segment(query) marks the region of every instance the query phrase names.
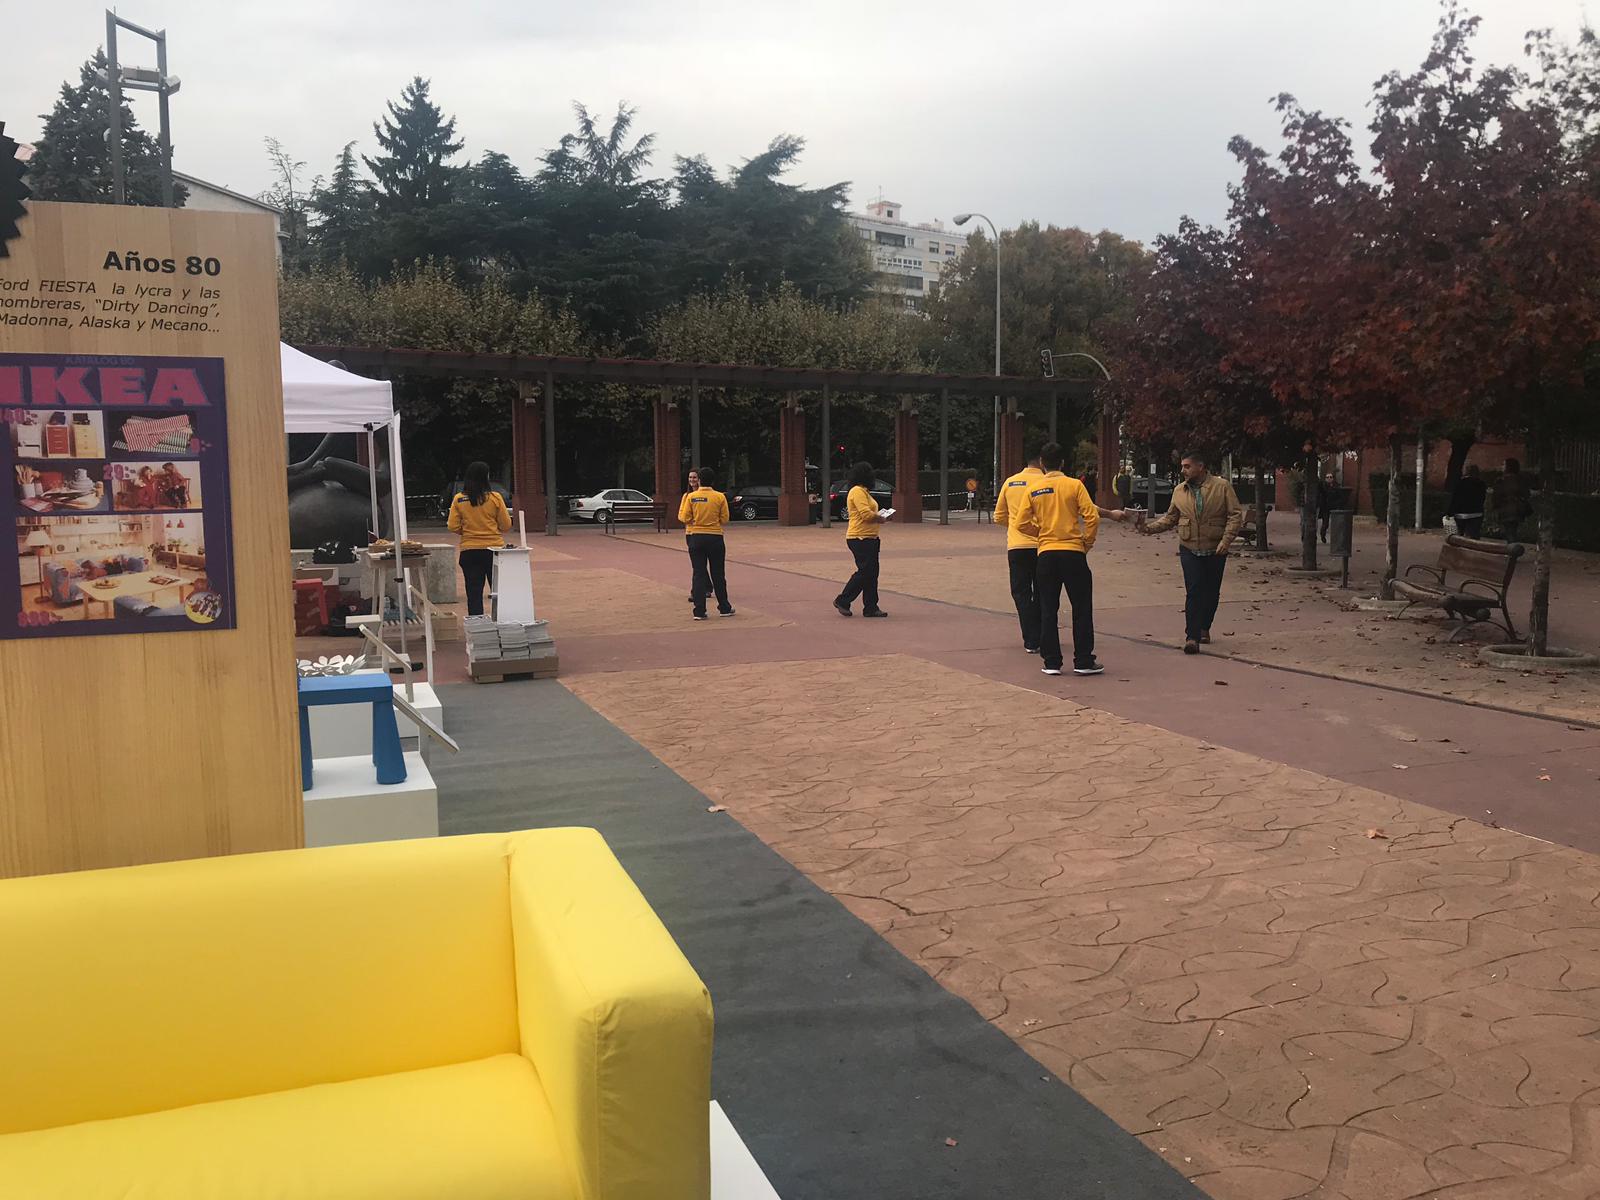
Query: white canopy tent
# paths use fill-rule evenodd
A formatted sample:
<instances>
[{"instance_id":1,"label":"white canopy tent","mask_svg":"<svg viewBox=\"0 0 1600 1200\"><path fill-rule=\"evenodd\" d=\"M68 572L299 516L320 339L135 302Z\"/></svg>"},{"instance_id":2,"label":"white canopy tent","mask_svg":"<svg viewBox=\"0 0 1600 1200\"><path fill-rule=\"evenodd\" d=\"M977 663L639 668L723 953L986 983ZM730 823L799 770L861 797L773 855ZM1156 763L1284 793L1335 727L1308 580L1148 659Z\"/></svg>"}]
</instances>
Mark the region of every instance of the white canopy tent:
<instances>
[{"instance_id":1,"label":"white canopy tent","mask_svg":"<svg viewBox=\"0 0 1600 1200\"><path fill-rule=\"evenodd\" d=\"M407 696L412 693L405 613L412 610L408 597L412 589L398 544L408 536L400 430L400 415L395 411L391 383L360 376L305 354L284 343L280 350L286 434L355 432L367 436L373 531L379 530L376 441L379 430L387 430L394 540L396 544L394 581L401 658L405 666ZM428 678L432 679L433 638L430 608L423 604ZM386 604L380 587L377 606L381 620Z\"/></svg>"},{"instance_id":2,"label":"white canopy tent","mask_svg":"<svg viewBox=\"0 0 1600 1200\"><path fill-rule=\"evenodd\" d=\"M303 353L283 343L280 348L286 433L363 433L368 436L369 458L375 468L375 443L378 430L387 430L393 520L396 542L407 536L399 414L395 411L391 383L353 374ZM373 486L374 530L377 526L376 482Z\"/></svg>"}]
</instances>

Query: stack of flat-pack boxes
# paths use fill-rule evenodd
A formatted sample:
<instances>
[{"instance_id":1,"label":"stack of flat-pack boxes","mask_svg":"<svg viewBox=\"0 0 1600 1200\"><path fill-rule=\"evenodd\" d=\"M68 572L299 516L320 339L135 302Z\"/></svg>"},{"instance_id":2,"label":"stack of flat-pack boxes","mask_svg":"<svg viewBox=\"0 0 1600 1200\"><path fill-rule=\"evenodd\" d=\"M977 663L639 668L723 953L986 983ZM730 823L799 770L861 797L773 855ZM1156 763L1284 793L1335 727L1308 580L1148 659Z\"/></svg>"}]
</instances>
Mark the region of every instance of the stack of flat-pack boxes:
<instances>
[{"instance_id":1,"label":"stack of flat-pack boxes","mask_svg":"<svg viewBox=\"0 0 1600 1200\"><path fill-rule=\"evenodd\" d=\"M511 675L528 675L544 678L555 677L559 671L556 647L546 621L538 620L527 623L496 621L488 616L466 617L464 628L470 676L477 682L494 682Z\"/></svg>"}]
</instances>

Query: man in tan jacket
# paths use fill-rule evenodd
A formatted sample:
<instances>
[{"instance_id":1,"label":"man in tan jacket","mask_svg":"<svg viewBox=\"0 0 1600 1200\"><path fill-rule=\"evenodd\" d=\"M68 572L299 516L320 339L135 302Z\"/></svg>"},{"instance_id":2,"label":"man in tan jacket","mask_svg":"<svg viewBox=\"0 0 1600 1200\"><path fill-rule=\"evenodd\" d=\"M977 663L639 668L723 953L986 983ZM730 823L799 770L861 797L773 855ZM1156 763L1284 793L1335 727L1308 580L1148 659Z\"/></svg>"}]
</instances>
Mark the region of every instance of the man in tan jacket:
<instances>
[{"instance_id":1,"label":"man in tan jacket","mask_svg":"<svg viewBox=\"0 0 1600 1200\"><path fill-rule=\"evenodd\" d=\"M1184 654L1198 654L1200 644L1211 642L1210 629L1218 607L1226 557L1243 524L1244 511L1232 485L1224 479L1209 475L1203 455L1190 453L1180 461L1184 482L1175 489L1168 511L1153 522L1138 524L1139 533L1156 534L1177 525L1180 544L1179 554L1186 587L1186 628Z\"/></svg>"}]
</instances>

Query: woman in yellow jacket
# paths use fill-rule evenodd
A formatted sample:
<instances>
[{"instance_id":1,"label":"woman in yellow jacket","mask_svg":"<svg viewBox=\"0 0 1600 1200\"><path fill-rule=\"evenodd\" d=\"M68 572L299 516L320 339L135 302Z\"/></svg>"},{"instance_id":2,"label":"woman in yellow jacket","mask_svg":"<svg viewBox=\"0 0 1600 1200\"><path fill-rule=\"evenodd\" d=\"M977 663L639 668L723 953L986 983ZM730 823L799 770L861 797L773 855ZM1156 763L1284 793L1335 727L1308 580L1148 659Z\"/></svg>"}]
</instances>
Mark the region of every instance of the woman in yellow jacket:
<instances>
[{"instance_id":1,"label":"woman in yellow jacket","mask_svg":"<svg viewBox=\"0 0 1600 1200\"><path fill-rule=\"evenodd\" d=\"M851 606L858 594L863 600L863 617L880 618L889 615L879 607L878 589L880 540L879 527L883 519L876 501L869 490L875 478L874 469L870 463L860 462L852 468L849 479L851 485L847 498L848 523L846 541L854 559L856 569L834 602L835 609L843 616L852 616Z\"/></svg>"},{"instance_id":2,"label":"woman in yellow jacket","mask_svg":"<svg viewBox=\"0 0 1600 1200\"><path fill-rule=\"evenodd\" d=\"M477 460L467 467L462 491L454 496L448 519L448 529L460 536L459 562L466 586L468 616L483 615L483 592L492 572L494 549L504 546L504 533L510 529L511 518L503 499L489 485L489 469L486 463Z\"/></svg>"},{"instance_id":3,"label":"woman in yellow jacket","mask_svg":"<svg viewBox=\"0 0 1600 1200\"><path fill-rule=\"evenodd\" d=\"M685 526L687 547L692 569L692 588L693 620L707 620L706 603L708 594L715 593L719 615L729 617L736 615L728 597L725 566L726 556L724 529L729 519L729 509L725 495L714 488L714 476L709 469L702 467L690 471L688 477L690 489L681 499L678 521Z\"/></svg>"}]
</instances>

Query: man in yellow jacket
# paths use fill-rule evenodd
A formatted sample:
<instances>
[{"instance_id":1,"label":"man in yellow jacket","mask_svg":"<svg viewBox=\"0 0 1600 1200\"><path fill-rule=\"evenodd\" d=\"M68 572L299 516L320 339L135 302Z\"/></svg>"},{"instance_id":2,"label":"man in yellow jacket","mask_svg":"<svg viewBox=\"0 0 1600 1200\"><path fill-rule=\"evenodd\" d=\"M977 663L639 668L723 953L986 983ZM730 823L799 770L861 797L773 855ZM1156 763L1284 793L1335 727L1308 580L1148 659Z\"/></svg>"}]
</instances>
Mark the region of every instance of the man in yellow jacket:
<instances>
[{"instance_id":1,"label":"man in yellow jacket","mask_svg":"<svg viewBox=\"0 0 1600 1200\"><path fill-rule=\"evenodd\" d=\"M1038 653L1040 642L1040 611L1036 580L1038 537L1018 529L1017 522L1021 496L1045 476L1037 454L1023 469L1005 480L999 490L993 515L994 525L1007 529L1007 553L1011 594L1018 616L1025 653Z\"/></svg>"},{"instance_id":2,"label":"man in yellow jacket","mask_svg":"<svg viewBox=\"0 0 1600 1200\"><path fill-rule=\"evenodd\" d=\"M1186 587L1186 625L1184 654L1198 654L1200 645L1211 642L1210 630L1219 604L1221 585L1229 551L1242 526L1245 513L1232 485L1226 480L1209 474L1204 456L1191 452L1180 461L1184 482L1175 489L1167 512L1153 522L1138 524L1139 533L1155 534L1177 525L1180 543L1179 554Z\"/></svg>"},{"instance_id":3,"label":"man in yellow jacket","mask_svg":"<svg viewBox=\"0 0 1600 1200\"><path fill-rule=\"evenodd\" d=\"M1018 489L1016 527L1023 533L1037 538L1036 581L1040 621L1040 649L1043 674L1062 675L1063 660L1058 624L1061 590L1065 587L1072 610L1074 675L1099 675L1104 669L1094 656L1092 577L1087 561L1087 551L1093 547L1099 524L1098 509L1081 482L1062 473L1063 451L1057 443L1048 443L1041 449L1040 462L1045 474L1028 488Z\"/></svg>"},{"instance_id":4,"label":"man in yellow jacket","mask_svg":"<svg viewBox=\"0 0 1600 1200\"><path fill-rule=\"evenodd\" d=\"M707 595L714 591L720 616L731 617L736 613L729 601L726 581L724 528L729 520L729 509L725 495L713 488L714 477L707 468L697 468L688 475L692 490L683 496L678 515L679 521L684 525L693 574L692 592L693 620L707 620L706 603Z\"/></svg>"}]
</instances>

